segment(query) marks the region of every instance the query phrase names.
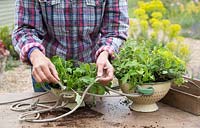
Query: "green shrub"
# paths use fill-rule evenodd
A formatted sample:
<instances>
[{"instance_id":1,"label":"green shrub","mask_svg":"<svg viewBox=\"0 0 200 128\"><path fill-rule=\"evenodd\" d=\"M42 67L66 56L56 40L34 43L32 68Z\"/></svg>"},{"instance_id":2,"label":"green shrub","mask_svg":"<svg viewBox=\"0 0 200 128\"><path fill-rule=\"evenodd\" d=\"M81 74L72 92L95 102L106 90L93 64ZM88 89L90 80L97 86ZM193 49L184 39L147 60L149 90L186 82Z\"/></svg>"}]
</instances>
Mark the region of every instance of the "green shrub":
<instances>
[{"instance_id":1,"label":"green shrub","mask_svg":"<svg viewBox=\"0 0 200 128\"><path fill-rule=\"evenodd\" d=\"M14 49L13 44L12 46L11 31L12 29L7 26L1 26L0 29L0 40L2 40L6 48L9 50L10 54L13 58L14 59L19 59L19 55L18 54Z\"/></svg>"}]
</instances>

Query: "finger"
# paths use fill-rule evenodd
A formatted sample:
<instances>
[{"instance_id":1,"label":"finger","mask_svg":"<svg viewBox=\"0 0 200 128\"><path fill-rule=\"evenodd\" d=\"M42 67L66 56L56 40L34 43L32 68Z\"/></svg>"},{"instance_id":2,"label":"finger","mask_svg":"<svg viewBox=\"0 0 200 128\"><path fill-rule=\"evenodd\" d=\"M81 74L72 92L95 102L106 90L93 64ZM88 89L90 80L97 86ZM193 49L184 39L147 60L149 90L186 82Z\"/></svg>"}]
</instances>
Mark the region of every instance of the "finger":
<instances>
[{"instance_id":1,"label":"finger","mask_svg":"<svg viewBox=\"0 0 200 128\"><path fill-rule=\"evenodd\" d=\"M108 85L110 81L109 80L105 80L105 78L101 78L98 82L102 85L106 86L107 85Z\"/></svg>"},{"instance_id":2,"label":"finger","mask_svg":"<svg viewBox=\"0 0 200 128\"><path fill-rule=\"evenodd\" d=\"M107 83L113 80L113 77L111 76L106 76L101 78L98 80L101 82L103 82Z\"/></svg>"},{"instance_id":3,"label":"finger","mask_svg":"<svg viewBox=\"0 0 200 128\"><path fill-rule=\"evenodd\" d=\"M44 74L47 78L50 83L56 83L54 84L58 83L58 81L52 74L50 70L50 67L48 66L44 66L43 65L42 70Z\"/></svg>"},{"instance_id":4,"label":"finger","mask_svg":"<svg viewBox=\"0 0 200 128\"><path fill-rule=\"evenodd\" d=\"M99 77L103 76L104 64L97 64L98 71L97 72L97 77Z\"/></svg>"},{"instance_id":5,"label":"finger","mask_svg":"<svg viewBox=\"0 0 200 128\"><path fill-rule=\"evenodd\" d=\"M113 68L110 68L105 71L107 73L105 73L103 78L102 76L99 80L100 83L104 85L106 85L111 81L112 81L114 76L114 72Z\"/></svg>"},{"instance_id":6,"label":"finger","mask_svg":"<svg viewBox=\"0 0 200 128\"><path fill-rule=\"evenodd\" d=\"M107 72L109 80L112 81L114 77L114 70L112 66L111 69L110 67L107 71L109 72Z\"/></svg>"},{"instance_id":7,"label":"finger","mask_svg":"<svg viewBox=\"0 0 200 128\"><path fill-rule=\"evenodd\" d=\"M39 78L39 74L38 76L36 72L33 68L32 74L37 83L42 83L42 81L40 77Z\"/></svg>"},{"instance_id":8,"label":"finger","mask_svg":"<svg viewBox=\"0 0 200 128\"><path fill-rule=\"evenodd\" d=\"M107 72L109 76L113 77L114 79L114 69L112 65L110 64L109 63L109 67L107 71L109 72Z\"/></svg>"},{"instance_id":9,"label":"finger","mask_svg":"<svg viewBox=\"0 0 200 128\"><path fill-rule=\"evenodd\" d=\"M36 71L37 75L41 80L42 83L46 83L45 82L49 83L50 82L46 76L45 75L41 68L37 68Z\"/></svg>"},{"instance_id":10,"label":"finger","mask_svg":"<svg viewBox=\"0 0 200 128\"><path fill-rule=\"evenodd\" d=\"M58 73L54 65L52 64L50 64L50 71L53 76L59 81L60 81L60 79L58 75Z\"/></svg>"}]
</instances>

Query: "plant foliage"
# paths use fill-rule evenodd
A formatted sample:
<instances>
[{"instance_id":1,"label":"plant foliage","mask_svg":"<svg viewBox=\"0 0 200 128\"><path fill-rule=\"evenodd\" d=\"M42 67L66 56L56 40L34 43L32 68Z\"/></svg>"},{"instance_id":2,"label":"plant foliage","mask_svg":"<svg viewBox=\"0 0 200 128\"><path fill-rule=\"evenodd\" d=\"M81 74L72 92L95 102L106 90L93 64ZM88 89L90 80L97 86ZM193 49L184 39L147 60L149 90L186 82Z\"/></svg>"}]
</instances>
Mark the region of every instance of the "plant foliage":
<instances>
[{"instance_id":1,"label":"plant foliage","mask_svg":"<svg viewBox=\"0 0 200 128\"><path fill-rule=\"evenodd\" d=\"M0 41L1 39L7 50L8 48L9 51L11 56L15 59L19 59L19 56L15 50L12 44L11 35L11 31L9 27L7 26L0 26Z\"/></svg>"},{"instance_id":2,"label":"plant foliage","mask_svg":"<svg viewBox=\"0 0 200 128\"><path fill-rule=\"evenodd\" d=\"M118 54L116 59L113 61L113 65L115 69L115 74L116 76L122 84L126 83L130 84L132 88L136 86L137 85L141 85L145 83L157 82L161 82L165 81L172 80L177 84L181 84L185 81L182 77L182 76L185 72L186 67L185 66L185 62L176 56L169 50L166 48L162 47L162 45L154 45L154 43L150 41L145 41L139 42L139 43L132 39L128 40L121 49L119 54Z\"/></svg>"},{"instance_id":3,"label":"plant foliage","mask_svg":"<svg viewBox=\"0 0 200 128\"><path fill-rule=\"evenodd\" d=\"M9 54L9 53L4 44L0 39L0 57L3 56L8 56Z\"/></svg>"},{"instance_id":4,"label":"plant foliage","mask_svg":"<svg viewBox=\"0 0 200 128\"><path fill-rule=\"evenodd\" d=\"M94 83L94 82L96 78L96 65L92 63L87 63L79 62L71 60L66 61L60 57L56 56L55 56L51 58L52 63L54 64L59 75L60 81L63 85L67 87L66 89L67 91L71 91L74 90L78 92L80 91L84 91L89 84ZM103 95L106 91L106 90L100 83L96 82L90 89L89 91L90 93ZM55 87L58 85L52 84L50 84L50 86Z\"/></svg>"}]
</instances>

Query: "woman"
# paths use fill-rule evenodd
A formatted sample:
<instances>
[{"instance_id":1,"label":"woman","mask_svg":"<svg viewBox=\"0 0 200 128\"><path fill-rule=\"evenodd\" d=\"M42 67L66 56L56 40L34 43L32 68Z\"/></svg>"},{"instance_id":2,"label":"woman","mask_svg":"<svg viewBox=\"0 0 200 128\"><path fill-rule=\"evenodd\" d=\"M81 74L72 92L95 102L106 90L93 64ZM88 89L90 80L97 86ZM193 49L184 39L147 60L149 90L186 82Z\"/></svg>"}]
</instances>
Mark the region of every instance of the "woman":
<instances>
[{"instance_id":1,"label":"woman","mask_svg":"<svg viewBox=\"0 0 200 128\"><path fill-rule=\"evenodd\" d=\"M58 83L59 79L58 74L54 66L48 58L57 55L67 60L70 59L86 62L96 62L97 68L97 76L101 76L100 82L105 85L113 79L113 74L114 70L108 58L114 58L114 53L117 53L122 43L126 40L127 36L128 25L127 0L16 0L16 13L15 28L12 37L15 48L20 55L21 61L32 64L32 77L38 82ZM33 88L37 91L41 91L41 89Z\"/></svg>"}]
</instances>

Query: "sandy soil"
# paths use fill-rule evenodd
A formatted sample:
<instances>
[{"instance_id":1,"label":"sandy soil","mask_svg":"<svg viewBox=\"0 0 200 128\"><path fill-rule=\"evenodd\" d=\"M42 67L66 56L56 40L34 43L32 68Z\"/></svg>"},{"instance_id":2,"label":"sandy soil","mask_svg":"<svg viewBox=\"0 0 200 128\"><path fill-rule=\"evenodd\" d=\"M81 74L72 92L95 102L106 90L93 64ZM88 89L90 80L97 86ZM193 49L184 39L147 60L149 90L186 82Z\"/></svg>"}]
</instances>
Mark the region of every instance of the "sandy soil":
<instances>
[{"instance_id":1,"label":"sandy soil","mask_svg":"<svg viewBox=\"0 0 200 128\"><path fill-rule=\"evenodd\" d=\"M0 75L0 93L13 92L29 92L33 91L32 87L31 78L31 74L30 67L26 65L21 64L21 65L13 70L7 71ZM189 63L188 64L189 75L192 76L192 73L195 78L199 78L200 80L200 40L196 40L187 38L186 40L185 38L185 42L190 45L191 53L191 59Z\"/></svg>"},{"instance_id":2,"label":"sandy soil","mask_svg":"<svg viewBox=\"0 0 200 128\"><path fill-rule=\"evenodd\" d=\"M25 92L30 91L30 92L34 89L32 89L31 72L30 67L26 65L22 64L20 66L12 70L7 71L2 74L0 74L0 93L13 92Z\"/></svg>"}]
</instances>

